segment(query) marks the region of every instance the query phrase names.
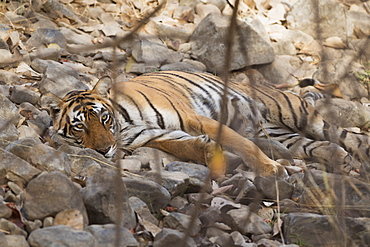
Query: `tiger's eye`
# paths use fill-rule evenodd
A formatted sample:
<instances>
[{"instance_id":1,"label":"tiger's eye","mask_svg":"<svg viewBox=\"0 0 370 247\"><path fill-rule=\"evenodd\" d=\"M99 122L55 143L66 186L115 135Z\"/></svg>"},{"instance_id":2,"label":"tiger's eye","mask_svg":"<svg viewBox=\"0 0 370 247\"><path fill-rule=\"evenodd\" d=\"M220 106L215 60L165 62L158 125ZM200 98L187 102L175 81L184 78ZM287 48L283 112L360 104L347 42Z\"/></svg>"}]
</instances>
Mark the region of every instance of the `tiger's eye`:
<instances>
[{"instance_id":1,"label":"tiger's eye","mask_svg":"<svg viewBox=\"0 0 370 247\"><path fill-rule=\"evenodd\" d=\"M82 129L84 125L82 124L78 124L74 126L77 127L75 128Z\"/></svg>"}]
</instances>

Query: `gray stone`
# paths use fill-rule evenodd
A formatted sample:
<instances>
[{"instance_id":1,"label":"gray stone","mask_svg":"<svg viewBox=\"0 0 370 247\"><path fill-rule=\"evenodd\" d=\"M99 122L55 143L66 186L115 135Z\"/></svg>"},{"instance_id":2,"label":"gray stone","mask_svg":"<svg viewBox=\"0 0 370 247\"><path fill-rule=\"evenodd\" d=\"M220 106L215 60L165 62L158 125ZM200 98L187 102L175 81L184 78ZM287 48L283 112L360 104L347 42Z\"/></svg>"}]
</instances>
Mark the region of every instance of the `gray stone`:
<instances>
[{"instance_id":1,"label":"gray stone","mask_svg":"<svg viewBox=\"0 0 370 247\"><path fill-rule=\"evenodd\" d=\"M11 143L17 140L18 140L19 132L16 128L11 122L0 117L0 147L3 148L4 148Z\"/></svg>"},{"instance_id":2,"label":"gray stone","mask_svg":"<svg viewBox=\"0 0 370 247\"><path fill-rule=\"evenodd\" d=\"M232 246L234 245L232 237L226 232L222 230L215 227L208 227L206 231L206 235L209 240L217 246Z\"/></svg>"},{"instance_id":3,"label":"gray stone","mask_svg":"<svg viewBox=\"0 0 370 247\"><path fill-rule=\"evenodd\" d=\"M108 224L104 225L90 225L85 228L85 231L90 232L95 238L96 239L99 246L112 247L117 246L115 245L116 237L116 225L112 224ZM119 246L124 247L136 247L140 246L136 239L135 239L133 235L127 228L121 227L120 228L120 235L121 237Z\"/></svg>"},{"instance_id":4,"label":"gray stone","mask_svg":"<svg viewBox=\"0 0 370 247\"><path fill-rule=\"evenodd\" d=\"M349 11L348 14L349 18L352 22L354 25L354 32L357 38L361 39L362 38L367 38L370 34L370 15L365 13L357 12L353 11Z\"/></svg>"},{"instance_id":5,"label":"gray stone","mask_svg":"<svg viewBox=\"0 0 370 247\"><path fill-rule=\"evenodd\" d=\"M29 247L29 245L25 237L26 236L20 235L6 235L5 239L8 244L9 247L13 246L22 247ZM0 241L1 243L1 239Z\"/></svg>"},{"instance_id":6,"label":"gray stone","mask_svg":"<svg viewBox=\"0 0 370 247\"><path fill-rule=\"evenodd\" d=\"M132 50L132 55L135 60L140 63L144 63L150 66L158 67L165 63L169 63L178 62L182 59L181 55L170 50L166 46L151 42L148 40L144 39L134 43Z\"/></svg>"},{"instance_id":7,"label":"gray stone","mask_svg":"<svg viewBox=\"0 0 370 247\"><path fill-rule=\"evenodd\" d=\"M336 35L346 41L347 39L352 37L353 31L353 24L348 16L348 12L345 6L342 5L338 2L329 0L313 1L308 2L305 0L298 0L292 7L286 18L289 30L300 30L317 39L318 38L325 39ZM316 25L317 22L320 25Z\"/></svg>"},{"instance_id":8,"label":"gray stone","mask_svg":"<svg viewBox=\"0 0 370 247\"><path fill-rule=\"evenodd\" d=\"M289 199L291 196L293 192L294 188L294 186L285 180L277 177L256 177L254 181L254 185L255 184L257 189L262 192L264 196L268 199L276 200Z\"/></svg>"},{"instance_id":9,"label":"gray stone","mask_svg":"<svg viewBox=\"0 0 370 247\"><path fill-rule=\"evenodd\" d=\"M322 171L316 171L312 170L311 172L306 172L302 180L298 180L298 187L296 184L296 190L300 191L300 196L297 202L302 205L316 205L318 209L329 203L332 205L338 205L337 209L341 216L342 215L353 217L370 217L370 185L353 177L336 174L327 173ZM320 212L324 211L325 212L330 213L330 209L324 207Z\"/></svg>"},{"instance_id":10,"label":"gray stone","mask_svg":"<svg viewBox=\"0 0 370 247\"><path fill-rule=\"evenodd\" d=\"M185 242L184 239L185 236L184 233L182 233L176 230L165 228L161 231L161 232L156 235L154 239L153 247L161 247L178 246L181 242L183 247L195 247L197 246L194 240L190 237L186 238Z\"/></svg>"},{"instance_id":11,"label":"gray stone","mask_svg":"<svg viewBox=\"0 0 370 247\"><path fill-rule=\"evenodd\" d=\"M272 230L271 226L264 221L261 217L254 213L250 211L249 207L245 206L241 206L243 207L239 209L232 209L227 212L227 215L229 215L234 223L236 227L235 231L236 230L240 231L243 234L251 234L256 235L267 234L272 232Z\"/></svg>"},{"instance_id":12,"label":"gray stone","mask_svg":"<svg viewBox=\"0 0 370 247\"><path fill-rule=\"evenodd\" d=\"M25 186L26 183L41 172L40 170L33 167L27 162L13 154L0 148L0 184L6 184L9 180L19 185Z\"/></svg>"},{"instance_id":13,"label":"gray stone","mask_svg":"<svg viewBox=\"0 0 370 247\"><path fill-rule=\"evenodd\" d=\"M226 48L224 44L229 28L229 18L225 16L214 14L210 14L204 18L194 31L190 40L192 43L192 52L199 60L205 64L209 72L218 73L223 72ZM267 42L250 26L244 22L238 22L238 35L235 35L234 45L232 51L231 70L235 70L243 68L247 66L271 63L274 59L274 52L272 46Z\"/></svg>"},{"instance_id":14,"label":"gray stone","mask_svg":"<svg viewBox=\"0 0 370 247\"><path fill-rule=\"evenodd\" d=\"M50 44L54 43L58 44L60 48L65 49L66 47L66 40L64 36L59 30L48 28L40 28L34 32L33 33L31 37L27 40L26 45L30 51L33 48L45 47Z\"/></svg>"},{"instance_id":15,"label":"gray stone","mask_svg":"<svg viewBox=\"0 0 370 247\"><path fill-rule=\"evenodd\" d=\"M187 191L190 192L197 192L204 184L204 183L207 179L209 173L209 169L205 166L197 164L182 162L175 161L170 163L165 166L165 170L167 170L172 172L176 171L180 171L188 175L190 179L189 180L189 187Z\"/></svg>"},{"instance_id":16,"label":"gray stone","mask_svg":"<svg viewBox=\"0 0 370 247\"><path fill-rule=\"evenodd\" d=\"M54 216L58 213L66 209L76 209L80 211L84 219L84 225L87 225L88 221L86 210L82 198L76 185L64 174L57 172L51 172L47 173L44 173L33 179L28 183L23 195L24 203L23 209L26 219L30 220L34 220L38 219L42 220L46 217L50 216Z\"/></svg>"},{"instance_id":17,"label":"gray stone","mask_svg":"<svg viewBox=\"0 0 370 247\"><path fill-rule=\"evenodd\" d=\"M150 208L151 212L157 212L168 204L171 198L170 193L163 187L157 183L141 179L123 178L124 183L129 197L134 196L138 197L146 203Z\"/></svg>"},{"instance_id":18,"label":"gray stone","mask_svg":"<svg viewBox=\"0 0 370 247\"><path fill-rule=\"evenodd\" d=\"M164 217L163 222L163 226L166 227L177 230L185 233L188 229L189 231L190 236L195 236L200 232L202 223L201 222L198 218L195 219L193 224L190 229L189 226L191 220L191 216L185 214L174 212L173 212Z\"/></svg>"},{"instance_id":19,"label":"gray stone","mask_svg":"<svg viewBox=\"0 0 370 247\"><path fill-rule=\"evenodd\" d=\"M37 58L40 59L48 60L59 61L61 54L61 50L60 50L53 48L49 48L41 47L34 51L35 52L30 53L30 59L33 60Z\"/></svg>"},{"instance_id":20,"label":"gray stone","mask_svg":"<svg viewBox=\"0 0 370 247\"><path fill-rule=\"evenodd\" d=\"M10 232L9 233L9 234L14 235L21 235L25 237L27 236L27 232L23 230L15 224L12 222L8 220L1 218L0 219L0 231Z\"/></svg>"},{"instance_id":21,"label":"gray stone","mask_svg":"<svg viewBox=\"0 0 370 247\"><path fill-rule=\"evenodd\" d=\"M276 84L284 84L297 85L298 81L297 77L300 77L298 68L301 67L301 63L302 63L300 59L294 56L284 55L277 55L274 61L270 64L259 67L258 70L269 82Z\"/></svg>"},{"instance_id":22,"label":"gray stone","mask_svg":"<svg viewBox=\"0 0 370 247\"><path fill-rule=\"evenodd\" d=\"M345 242L350 246L368 246L369 244L368 238L366 239L370 230L370 219L366 218L355 218L343 217L335 215L322 215L303 213L291 213L283 216L284 228L284 235L289 243L303 243L308 246L321 246L325 247L334 246L339 246Z\"/></svg>"},{"instance_id":23,"label":"gray stone","mask_svg":"<svg viewBox=\"0 0 370 247\"><path fill-rule=\"evenodd\" d=\"M80 23L79 15L75 14L71 9L66 6L65 6L60 2L56 0L47 0L43 5L43 10L48 13L48 14L54 18L56 18L55 13L59 13L59 15L61 15L75 22Z\"/></svg>"},{"instance_id":24,"label":"gray stone","mask_svg":"<svg viewBox=\"0 0 370 247\"><path fill-rule=\"evenodd\" d=\"M137 214L143 219L152 223L155 225L158 225L158 221L151 213L148 207L148 205L139 198L134 196L131 196L129 199L129 203L131 207L135 212Z\"/></svg>"},{"instance_id":25,"label":"gray stone","mask_svg":"<svg viewBox=\"0 0 370 247\"><path fill-rule=\"evenodd\" d=\"M12 214L12 210L8 207L6 205L4 201L3 201L1 197L0 198L0 218L4 218L6 219L10 218L10 217Z\"/></svg>"},{"instance_id":26,"label":"gray stone","mask_svg":"<svg viewBox=\"0 0 370 247\"><path fill-rule=\"evenodd\" d=\"M228 186L232 185L232 186L226 193L230 195L239 199L239 202L247 205L257 198L258 198L257 193L257 189L253 182L251 181L245 176L241 173L236 174L230 178L223 181L220 185L223 186Z\"/></svg>"},{"instance_id":27,"label":"gray stone","mask_svg":"<svg viewBox=\"0 0 370 247\"><path fill-rule=\"evenodd\" d=\"M2 94L0 94L0 106L1 104L0 113L0 117L6 120L10 123L14 125L17 125L19 121L20 117L20 115L16 106L7 98Z\"/></svg>"},{"instance_id":28,"label":"gray stone","mask_svg":"<svg viewBox=\"0 0 370 247\"><path fill-rule=\"evenodd\" d=\"M86 187L81 192L89 217L89 221L93 224L98 224L117 223L117 218L118 206L121 206L122 214L122 226L131 229L135 227L136 223L134 212L130 206L128 198L131 197L123 184L116 184L116 171L105 169L100 169L92 177L87 179ZM122 201L118 202L117 189L122 193Z\"/></svg>"},{"instance_id":29,"label":"gray stone","mask_svg":"<svg viewBox=\"0 0 370 247\"><path fill-rule=\"evenodd\" d=\"M1 84L11 85L18 84L20 80L19 76L16 74L12 72L4 70L0 70L0 82L2 82Z\"/></svg>"},{"instance_id":30,"label":"gray stone","mask_svg":"<svg viewBox=\"0 0 370 247\"><path fill-rule=\"evenodd\" d=\"M83 247L87 246L92 247L97 247L99 246L96 239L90 232L78 230L71 227L62 225L57 225L59 226L54 226L40 229L33 231L30 235L28 239L30 246L35 247L55 247L59 246L72 247Z\"/></svg>"},{"instance_id":31,"label":"gray stone","mask_svg":"<svg viewBox=\"0 0 370 247\"><path fill-rule=\"evenodd\" d=\"M82 32L79 33L75 32L68 28L62 27L61 26L60 31L64 36L68 44L73 44L88 45L92 45L92 37L86 33L82 33Z\"/></svg>"},{"instance_id":32,"label":"gray stone","mask_svg":"<svg viewBox=\"0 0 370 247\"><path fill-rule=\"evenodd\" d=\"M40 97L40 94L26 87L16 85L12 87L10 96L10 100L15 103L19 104L23 102L28 102L32 104L36 104L38 101Z\"/></svg>"},{"instance_id":33,"label":"gray stone","mask_svg":"<svg viewBox=\"0 0 370 247\"><path fill-rule=\"evenodd\" d=\"M160 70L163 71L179 71L196 72L204 72L204 70L191 64L181 61L183 62L179 62L168 64L166 64L160 67Z\"/></svg>"},{"instance_id":34,"label":"gray stone","mask_svg":"<svg viewBox=\"0 0 370 247\"><path fill-rule=\"evenodd\" d=\"M145 177L160 184L166 189L169 191L172 196L175 196L183 192L188 188L189 184L189 176L186 174L182 172L178 172L174 171L171 172L167 171L160 171L158 172L149 172L145 174Z\"/></svg>"},{"instance_id":35,"label":"gray stone","mask_svg":"<svg viewBox=\"0 0 370 247\"><path fill-rule=\"evenodd\" d=\"M315 101L315 108L324 118L328 122L335 125L343 127L360 127L360 128L368 126L370 121L370 112L369 108L357 102L350 101L338 98L334 98L329 100L327 99L322 99Z\"/></svg>"},{"instance_id":36,"label":"gray stone","mask_svg":"<svg viewBox=\"0 0 370 247\"><path fill-rule=\"evenodd\" d=\"M42 144L39 140L31 138L25 138L14 142L7 146L6 150L12 153L25 160L39 169L43 171L58 171L69 175L71 174L70 165L70 161L68 155L49 146L45 144Z\"/></svg>"},{"instance_id":37,"label":"gray stone","mask_svg":"<svg viewBox=\"0 0 370 247\"><path fill-rule=\"evenodd\" d=\"M84 83L83 83L79 77L77 72L67 66L60 64L50 63L47 67L44 76L43 76L39 86L40 92L43 94L47 92L51 92L59 97L64 97L65 94L73 90L79 90L88 89L88 86Z\"/></svg>"}]
</instances>

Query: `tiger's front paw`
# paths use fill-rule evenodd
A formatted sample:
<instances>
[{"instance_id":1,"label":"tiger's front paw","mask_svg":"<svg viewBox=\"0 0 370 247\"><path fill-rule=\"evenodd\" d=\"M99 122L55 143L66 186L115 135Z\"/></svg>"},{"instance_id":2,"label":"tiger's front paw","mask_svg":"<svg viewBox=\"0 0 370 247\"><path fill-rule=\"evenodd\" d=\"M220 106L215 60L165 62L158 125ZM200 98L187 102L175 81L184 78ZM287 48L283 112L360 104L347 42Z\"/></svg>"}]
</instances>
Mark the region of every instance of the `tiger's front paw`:
<instances>
[{"instance_id":1,"label":"tiger's front paw","mask_svg":"<svg viewBox=\"0 0 370 247\"><path fill-rule=\"evenodd\" d=\"M257 169L257 171L258 175L266 177L273 176L277 176L283 178L288 178L288 174L285 168L279 163L275 161L271 160L269 163L265 163Z\"/></svg>"}]
</instances>

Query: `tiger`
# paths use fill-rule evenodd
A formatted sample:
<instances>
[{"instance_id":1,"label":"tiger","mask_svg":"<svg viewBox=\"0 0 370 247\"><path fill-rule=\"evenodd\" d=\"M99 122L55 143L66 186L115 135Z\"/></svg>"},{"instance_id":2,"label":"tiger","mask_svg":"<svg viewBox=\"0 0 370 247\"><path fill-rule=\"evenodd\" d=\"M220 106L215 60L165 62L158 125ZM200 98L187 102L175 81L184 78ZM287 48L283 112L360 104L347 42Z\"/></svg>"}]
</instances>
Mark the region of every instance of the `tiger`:
<instances>
[{"instance_id":1,"label":"tiger","mask_svg":"<svg viewBox=\"0 0 370 247\"><path fill-rule=\"evenodd\" d=\"M226 97L222 100L224 84L219 77L206 73L171 71L158 71L141 75L127 81L115 82L109 77L102 77L91 90L75 90L67 93L62 99L51 93L42 94L41 102L42 106L48 108L53 121L52 136L72 145L95 150L108 158L114 157L119 149L129 153L140 147L152 147L172 154L182 160L194 161L212 166L212 160L219 148L235 154L240 157L247 166L261 176L288 176L285 167L263 152L250 138L263 135L281 143L297 158L316 158L328 163L335 164L346 170L359 167L361 161L370 157L369 146L370 140L367 135L350 132L326 122L313 106L298 95L277 89L268 84L243 83L230 80ZM221 116L223 103L226 108L225 115ZM221 125L221 136L217 135Z\"/></svg>"}]
</instances>

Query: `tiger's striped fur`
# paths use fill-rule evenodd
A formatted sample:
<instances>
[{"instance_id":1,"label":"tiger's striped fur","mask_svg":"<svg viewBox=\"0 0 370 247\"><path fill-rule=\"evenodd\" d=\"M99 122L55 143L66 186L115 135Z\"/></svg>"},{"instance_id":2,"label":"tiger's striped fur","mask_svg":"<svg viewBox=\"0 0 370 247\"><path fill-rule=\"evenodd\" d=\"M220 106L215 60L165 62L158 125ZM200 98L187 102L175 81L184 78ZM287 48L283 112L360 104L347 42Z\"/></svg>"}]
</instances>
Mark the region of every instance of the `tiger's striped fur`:
<instances>
[{"instance_id":1,"label":"tiger's striped fur","mask_svg":"<svg viewBox=\"0 0 370 247\"><path fill-rule=\"evenodd\" d=\"M141 146L155 147L173 154L182 159L208 163L212 157L216 146L215 141L220 118L223 83L219 78L208 74L167 71L145 74L128 81L115 83L112 87L110 78L104 78L99 81L93 90L70 92L62 100L51 94L43 95L43 102L50 106L54 123L53 129L61 138L76 145L94 149L110 157L114 154L117 147L129 152ZM220 143L225 148L240 156L252 169L265 176L286 173L280 164L266 156L255 144L246 138L256 136L262 122L268 135L284 144L293 152L293 156L301 158L316 157L327 162L347 166L358 166L358 160L370 157L368 136L349 132L325 122L315 109L304 100L295 94L284 92L263 84L257 85L231 82L227 98L227 112ZM354 159L350 153L355 154L358 159Z\"/></svg>"}]
</instances>

